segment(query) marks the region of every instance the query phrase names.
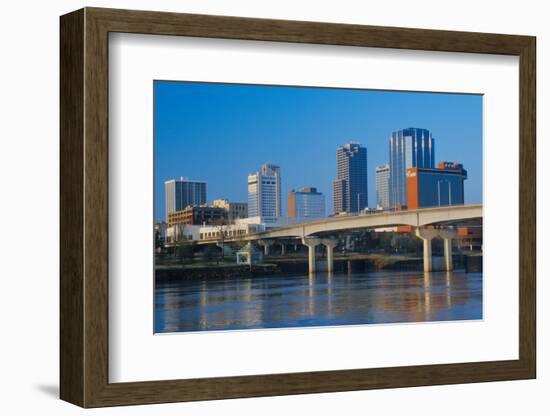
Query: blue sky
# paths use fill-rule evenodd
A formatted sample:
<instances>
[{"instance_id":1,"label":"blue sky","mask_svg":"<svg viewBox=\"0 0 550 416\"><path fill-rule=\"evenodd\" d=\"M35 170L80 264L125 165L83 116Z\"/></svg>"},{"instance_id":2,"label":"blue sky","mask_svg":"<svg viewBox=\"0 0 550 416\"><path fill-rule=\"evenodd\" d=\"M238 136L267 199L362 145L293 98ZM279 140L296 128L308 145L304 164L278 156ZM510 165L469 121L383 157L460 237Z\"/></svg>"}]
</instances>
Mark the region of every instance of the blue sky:
<instances>
[{"instance_id":1,"label":"blue sky","mask_svg":"<svg viewBox=\"0 0 550 416\"><path fill-rule=\"evenodd\" d=\"M183 176L208 182L208 202L220 197L237 202L247 201L247 175L258 170L264 162L281 165L283 206L286 213L286 194L291 188L316 187L325 194L328 213L332 212L332 182L336 175L336 148L349 141L358 142L367 147L369 206L376 206L375 167L388 162L388 145L391 132L408 127L418 127L430 130L435 140L435 163L443 160L463 163L468 175L465 185L465 203L482 203L482 96L475 95L271 86L154 81L155 109L155 219L164 219L164 180Z\"/></svg>"}]
</instances>

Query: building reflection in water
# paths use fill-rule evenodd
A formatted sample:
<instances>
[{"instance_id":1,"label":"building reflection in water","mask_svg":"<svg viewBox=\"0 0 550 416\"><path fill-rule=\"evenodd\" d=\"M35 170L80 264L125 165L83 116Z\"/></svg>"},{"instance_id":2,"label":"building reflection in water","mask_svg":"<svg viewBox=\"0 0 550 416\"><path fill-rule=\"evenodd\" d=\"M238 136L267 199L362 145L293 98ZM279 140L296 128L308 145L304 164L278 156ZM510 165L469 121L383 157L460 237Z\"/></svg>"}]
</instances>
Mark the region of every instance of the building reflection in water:
<instances>
[{"instance_id":1,"label":"building reflection in water","mask_svg":"<svg viewBox=\"0 0 550 416\"><path fill-rule=\"evenodd\" d=\"M452 273L451 271L447 271L446 273L445 271L446 283L446 296L447 306L450 307L452 303L451 291L452 277Z\"/></svg>"},{"instance_id":2,"label":"building reflection in water","mask_svg":"<svg viewBox=\"0 0 550 416\"><path fill-rule=\"evenodd\" d=\"M446 272L427 273L384 271L378 272L344 274L322 273L300 276L255 276L251 278L231 278L215 280L191 280L176 284L157 286L155 296L155 332L203 331L260 328L278 328L335 325L437 321L482 319L482 273Z\"/></svg>"},{"instance_id":3,"label":"building reflection in water","mask_svg":"<svg viewBox=\"0 0 550 416\"><path fill-rule=\"evenodd\" d=\"M424 272L424 311L426 316L426 320L430 320L431 302L431 272Z\"/></svg>"}]
</instances>

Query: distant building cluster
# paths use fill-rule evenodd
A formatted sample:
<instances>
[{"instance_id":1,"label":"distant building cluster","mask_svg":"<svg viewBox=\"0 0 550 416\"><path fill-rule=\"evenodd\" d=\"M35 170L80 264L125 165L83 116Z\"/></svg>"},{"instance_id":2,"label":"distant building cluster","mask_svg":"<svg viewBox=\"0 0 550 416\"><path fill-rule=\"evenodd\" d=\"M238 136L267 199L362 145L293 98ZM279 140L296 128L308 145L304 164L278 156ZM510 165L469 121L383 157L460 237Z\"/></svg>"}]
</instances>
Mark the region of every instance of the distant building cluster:
<instances>
[{"instance_id":1,"label":"distant building cluster","mask_svg":"<svg viewBox=\"0 0 550 416\"><path fill-rule=\"evenodd\" d=\"M368 208L368 177L367 148L358 143L347 143L336 149L336 177L333 181L332 198L333 215L369 213L381 210L411 209L464 204L464 181L468 175L461 163L441 162L435 167L435 142L430 130L418 128L406 128L391 133L389 143L389 163L375 166L376 208ZM163 233L163 237L174 242L182 239L197 240L213 238L235 237L295 223L321 219L327 216L325 195L314 186L290 190L287 195L287 209L285 217L282 206L282 181L281 166L265 162L258 171L249 174L247 178L247 202L236 202L221 198L215 199L211 204L207 204L207 182L185 178L166 180L165 188L166 222L155 224L155 231Z\"/></svg>"},{"instance_id":2,"label":"distant building cluster","mask_svg":"<svg viewBox=\"0 0 550 416\"><path fill-rule=\"evenodd\" d=\"M164 227L159 223L155 228L156 232L162 232L164 241L173 242L183 240L198 240L232 238L294 223L322 218L326 216L324 195L314 187L302 188L298 191L292 190L288 195L287 216L283 216L282 201L282 179L280 166L267 163L262 165L259 171L249 174L247 180L248 202L234 202L227 199L214 199L211 205L207 203L206 182L191 180L187 178L172 179L165 182L166 222Z\"/></svg>"},{"instance_id":3,"label":"distant building cluster","mask_svg":"<svg viewBox=\"0 0 550 416\"><path fill-rule=\"evenodd\" d=\"M467 173L461 164L450 162L442 162L435 166L435 141L430 130L416 128L409 128L392 132L389 145L389 164L376 167L377 201L378 207L382 209L425 208L450 205L464 204L464 181L467 177Z\"/></svg>"}]
</instances>

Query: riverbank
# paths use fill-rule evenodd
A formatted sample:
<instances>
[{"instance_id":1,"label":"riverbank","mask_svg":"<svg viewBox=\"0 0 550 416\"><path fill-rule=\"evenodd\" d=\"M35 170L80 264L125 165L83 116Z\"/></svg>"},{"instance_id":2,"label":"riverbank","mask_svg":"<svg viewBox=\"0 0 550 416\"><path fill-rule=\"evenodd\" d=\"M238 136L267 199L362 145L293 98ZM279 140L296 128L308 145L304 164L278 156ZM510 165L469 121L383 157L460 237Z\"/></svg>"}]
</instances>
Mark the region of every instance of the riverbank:
<instances>
[{"instance_id":1,"label":"riverbank","mask_svg":"<svg viewBox=\"0 0 550 416\"><path fill-rule=\"evenodd\" d=\"M281 274L277 266L273 264L245 265L229 264L223 263L204 266L195 265L189 267L178 265L155 267L155 279L158 284L168 284L184 280L207 279L219 279L239 277L252 277L258 275L270 275Z\"/></svg>"},{"instance_id":2,"label":"riverbank","mask_svg":"<svg viewBox=\"0 0 550 416\"><path fill-rule=\"evenodd\" d=\"M230 261L214 263L170 264L158 265L155 269L156 282L160 284L169 283L185 280L204 279L220 279L238 277L251 277L261 275L294 275L308 273L308 263L305 257L267 257L265 264L247 265L238 265ZM357 273L386 270L397 271L422 271L423 265L422 258L414 256L378 254L367 253L369 254L356 254L336 257L334 261L334 273ZM453 256L454 269L463 269L469 272L482 272L482 255L472 256L457 254ZM326 262L320 258L316 266L318 271L322 272L326 270Z\"/></svg>"}]
</instances>

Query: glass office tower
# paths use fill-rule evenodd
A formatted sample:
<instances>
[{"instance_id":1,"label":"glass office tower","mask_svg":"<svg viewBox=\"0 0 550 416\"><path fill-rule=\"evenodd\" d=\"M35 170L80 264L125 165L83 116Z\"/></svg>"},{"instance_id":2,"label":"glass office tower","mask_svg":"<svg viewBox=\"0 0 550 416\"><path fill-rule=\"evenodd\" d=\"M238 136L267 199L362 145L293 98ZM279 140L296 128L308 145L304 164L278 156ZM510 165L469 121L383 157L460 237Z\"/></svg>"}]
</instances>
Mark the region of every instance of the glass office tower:
<instances>
[{"instance_id":1,"label":"glass office tower","mask_svg":"<svg viewBox=\"0 0 550 416\"><path fill-rule=\"evenodd\" d=\"M345 212L358 212L367 207L368 203L367 166L367 149L359 144L355 143L349 143L337 148L337 179L333 181L333 198L334 214Z\"/></svg>"},{"instance_id":2,"label":"glass office tower","mask_svg":"<svg viewBox=\"0 0 550 416\"><path fill-rule=\"evenodd\" d=\"M392 207L408 205L407 193L406 174L408 168L416 167L421 168L434 168L434 140L431 133L428 130L419 128L408 128L391 133L389 155L390 153L390 204Z\"/></svg>"},{"instance_id":3,"label":"glass office tower","mask_svg":"<svg viewBox=\"0 0 550 416\"><path fill-rule=\"evenodd\" d=\"M206 203L207 195L207 184L203 181L196 181L183 177L179 179L174 179L165 181L165 198L166 220L168 220L168 213L180 211L189 206L201 205Z\"/></svg>"}]
</instances>

